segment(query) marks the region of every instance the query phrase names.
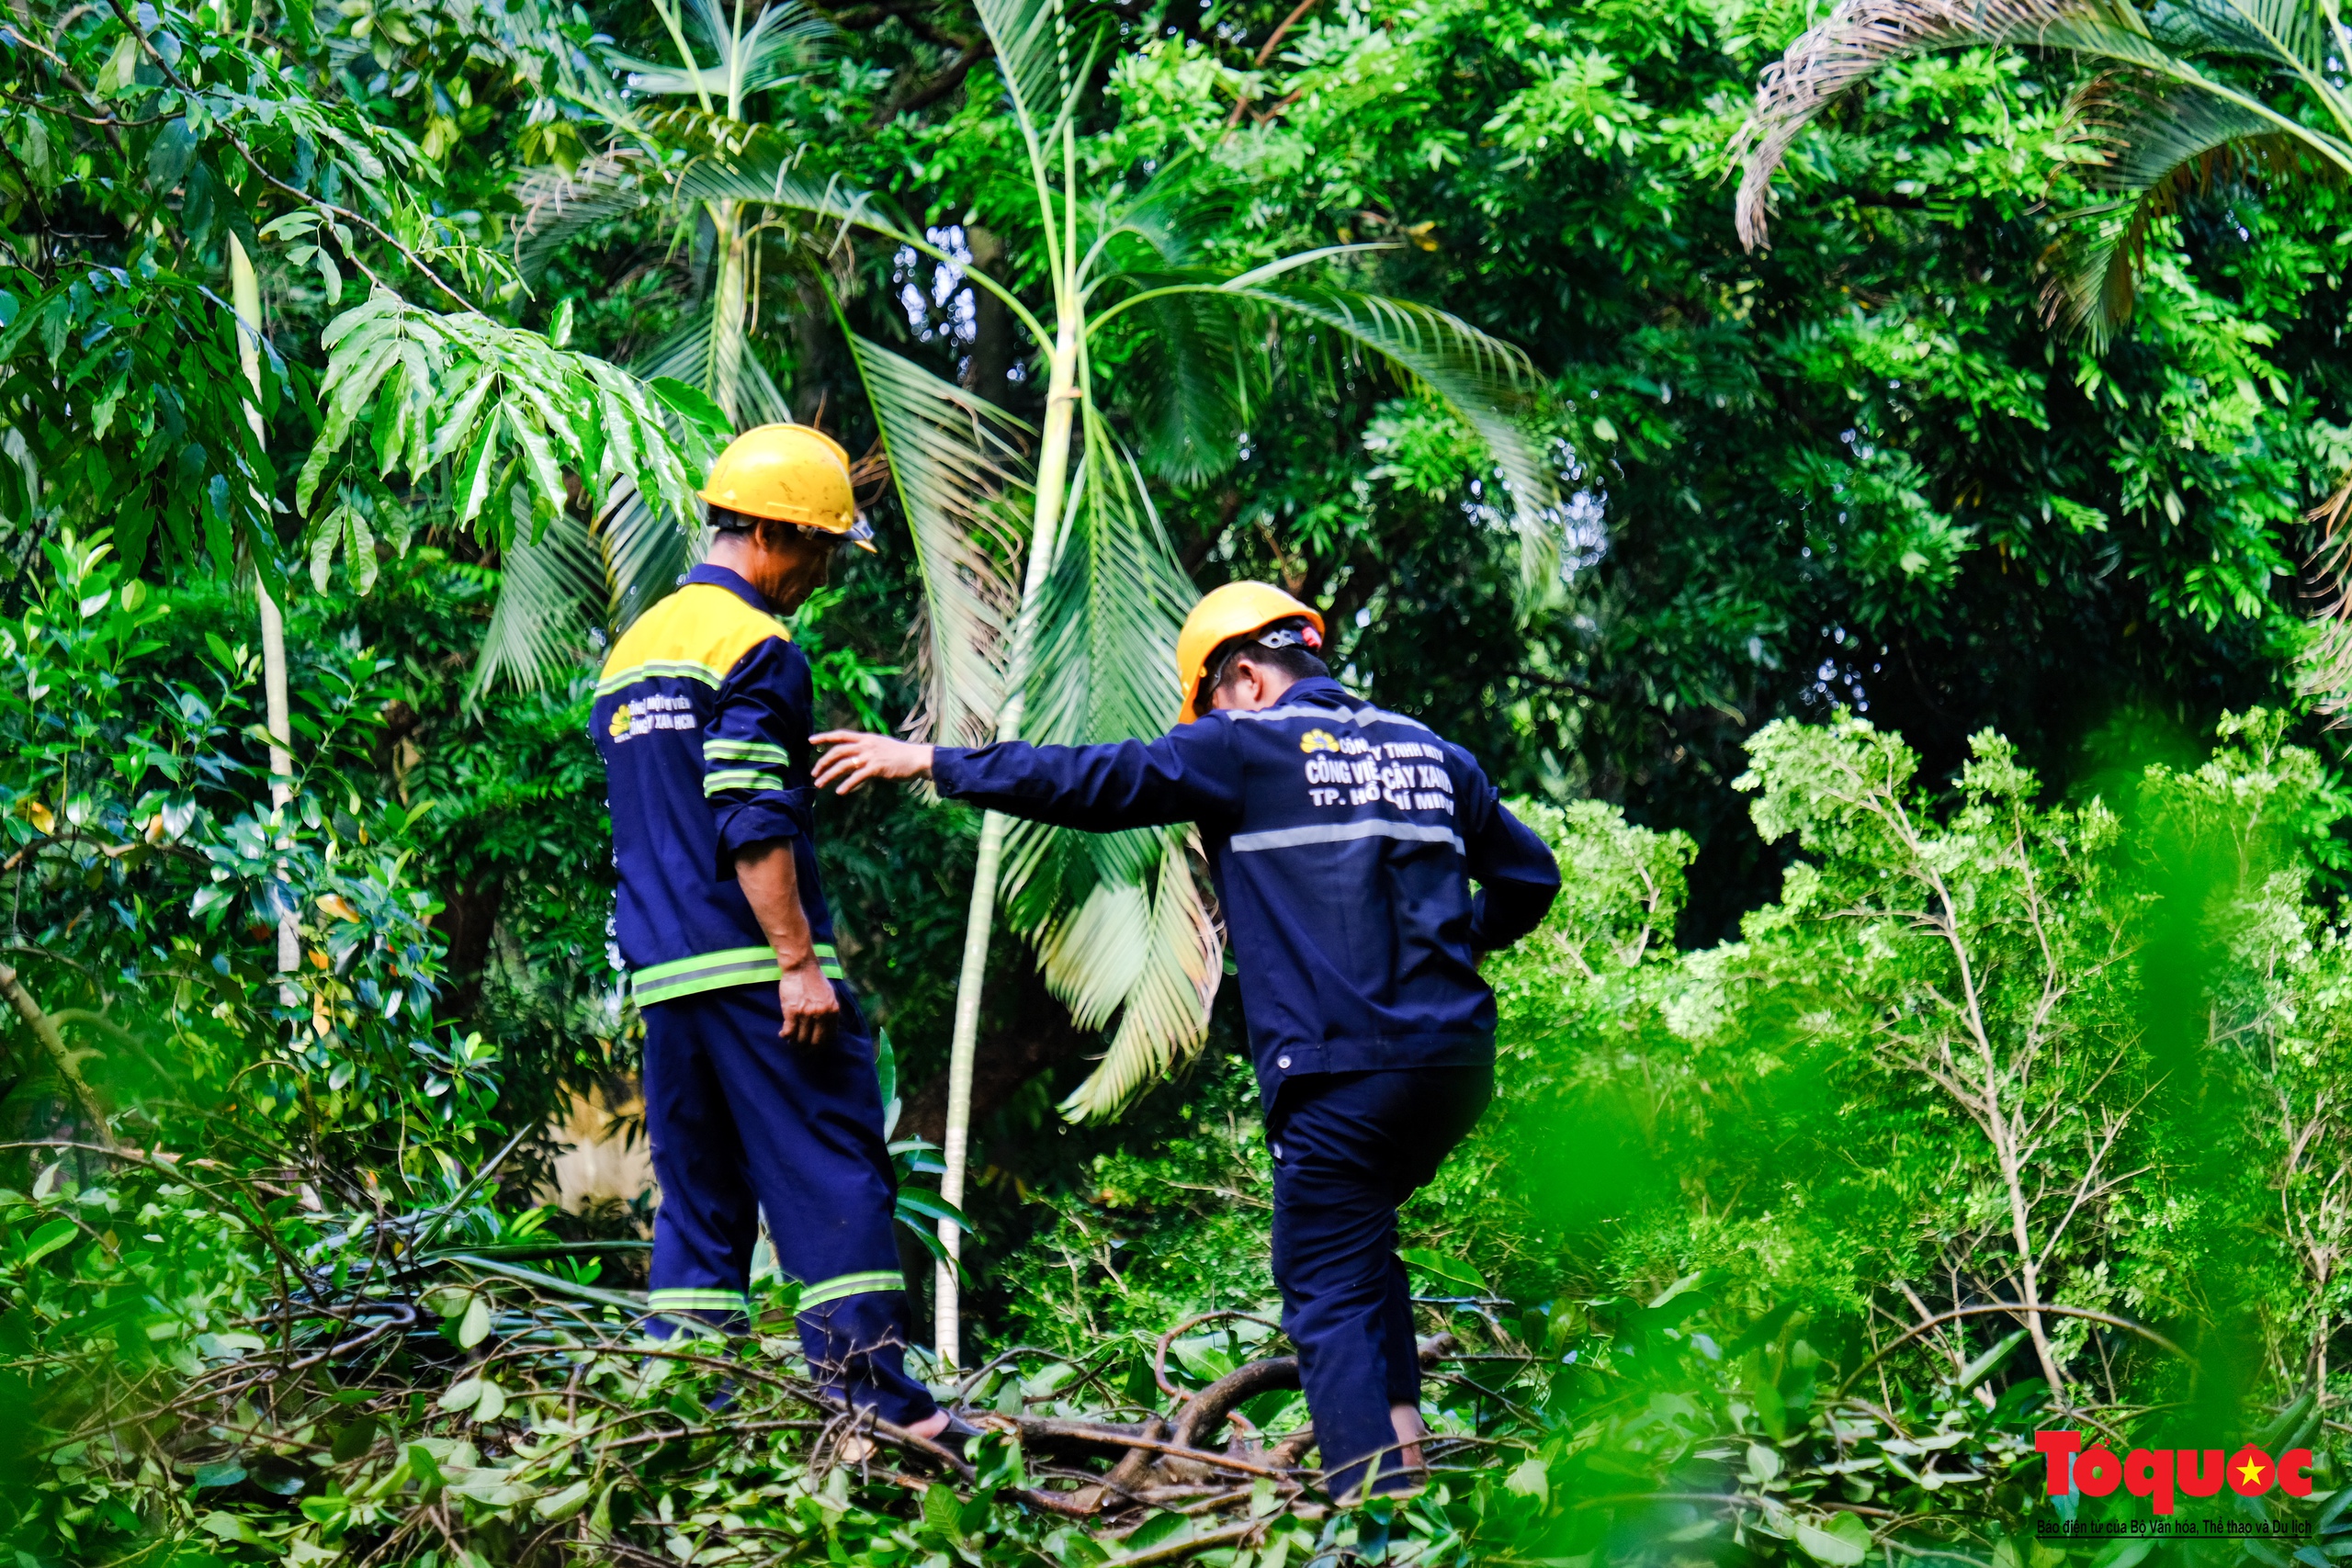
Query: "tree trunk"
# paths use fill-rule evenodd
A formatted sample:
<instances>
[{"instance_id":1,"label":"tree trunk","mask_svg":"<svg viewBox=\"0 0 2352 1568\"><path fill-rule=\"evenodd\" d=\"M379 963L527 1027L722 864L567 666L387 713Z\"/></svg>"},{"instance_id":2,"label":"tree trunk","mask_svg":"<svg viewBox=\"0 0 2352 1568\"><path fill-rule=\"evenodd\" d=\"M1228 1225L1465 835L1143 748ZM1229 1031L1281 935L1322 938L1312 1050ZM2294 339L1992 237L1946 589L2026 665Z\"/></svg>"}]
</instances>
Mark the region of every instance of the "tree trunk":
<instances>
[{"instance_id":1,"label":"tree trunk","mask_svg":"<svg viewBox=\"0 0 2352 1568\"><path fill-rule=\"evenodd\" d=\"M714 201L707 205L715 231L714 326L709 373L712 398L739 429L743 425L741 398L747 334L750 242L740 202Z\"/></svg>"},{"instance_id":2,"label":"tree trunk","mask_svg":"<svg viewBox=\"0 0 2352 1568\"><path fill-rule=\"evenodd\" d=\"M282 614L256 571L255 583L263 657L273 815L281 815L291 802L290 707ZM245 405L248 423L257 439L265 433L260 408L259 337L262 322L257 277L248 256L233 231L228 238L232 304L240 320L239 359L253 397ZM277 969L283 975L299 969L300 955L298 918L289 908L279 915L277 933ZM251 543L254 550L268 548L271 541L257 536ZM291 1004L287 987L281 986L281 1001Z\"/></svg>"},{"instance_id":3,"label":"tree trunk","mask_svg":"<svg viewBox=\"0 0 2352 1568\"><path fill-rule=\"evenodd\" d=\"M1009 672L1008 694L997 722L997 739L1019 739L1035 637L1036 608L1058 547L1076 400L1080 313L1069 309L1061 313L1051 365L1048 398L1038 463L1034 521ZM992 811L984 816L961 964L949 1068L942 1197L959 1210L964 1201L977 1033L1007 818ZM942 1220L938 1233L949 1258L936 1265L934 1330L937 1354L945 1367L959 1365L960 1304L956 1262L960 1254L960 1230Z\"/></svg>"}]
</instances>

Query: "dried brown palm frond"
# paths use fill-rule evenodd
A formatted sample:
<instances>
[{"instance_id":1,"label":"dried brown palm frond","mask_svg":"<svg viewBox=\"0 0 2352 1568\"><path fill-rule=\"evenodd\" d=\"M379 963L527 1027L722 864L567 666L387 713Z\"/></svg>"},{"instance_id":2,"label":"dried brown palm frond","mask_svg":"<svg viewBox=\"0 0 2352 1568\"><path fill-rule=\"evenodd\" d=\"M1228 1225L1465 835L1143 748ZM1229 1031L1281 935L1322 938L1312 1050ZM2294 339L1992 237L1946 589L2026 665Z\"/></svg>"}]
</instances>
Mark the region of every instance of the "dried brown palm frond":
<instances>
[{"instance_id":1,"label":"dried brown palm frond","mask_svg":"<svg viewBox=\"0 0 2352 1568\"><path fill-rule=\"evenodd\" d=\"M2093 211L2127 214L2114 236L2125 248L2098 249L2099 289L2070 296L2080 305L2107 298L2111 285L2130 286L2102 265L2109 258L2128 261L2145 227L2225 148L2245 158L2261 142L2298 143L2337 170L2352 172L2352 101L2324 68L2332 28L2316 0L2165 0L2145 13L2125 0L1841 0L1823 23L1799 37L1761 78L1755 105L1735 144L1743 169L1735 218L1744 244L1763 245L1772 203L1770 181L1796 137L1837 98L1897 58L1942 48L2000 42L2067 51L2106 73L2080 103L2098 146L2096 183L2116 191L2117 202ZM2241 85L2250 73L2271 79L2262 90Z\"/></svg>"},{"instance_id":2,"label":"dried brown palm frond","mask_svg":"<svg viewBox=\"0 0 2352 1568\"><path fill-rule=\"evenodd\" d=\"M1770 183L1792 142L1831 103L1899 57L1941 47L1996 39L2028 39L2109 10L2086 0L1841 0L1823 22L1803 34L1762 74L1754 106L1734 145L1742 171L1735 220L1743 243L1752 249L1765 244L1772 203Z\"/></svg>"}]
</instances>

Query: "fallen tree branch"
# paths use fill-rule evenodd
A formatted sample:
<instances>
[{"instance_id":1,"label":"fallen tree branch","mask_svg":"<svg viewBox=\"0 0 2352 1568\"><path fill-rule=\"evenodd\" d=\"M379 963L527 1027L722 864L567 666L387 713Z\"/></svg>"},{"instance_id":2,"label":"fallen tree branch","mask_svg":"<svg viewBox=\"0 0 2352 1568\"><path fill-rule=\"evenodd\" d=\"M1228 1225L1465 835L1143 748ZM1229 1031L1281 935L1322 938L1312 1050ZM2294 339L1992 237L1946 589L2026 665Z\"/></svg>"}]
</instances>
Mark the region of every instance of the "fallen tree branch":
<instances>
[{"instance_id":1,"label":"fallen tree branch","mask_svg":"<svg viewBox=\"0 0 2352 1568\"><path fill-rule=\"evenodd\" d=\"M21 981L17 969L0 962L0 994L28 1027L67 1086L82 1113L93 1129L93 1135L108 1154L120 1152L99 1102L79 1068L78 1062L63 1040L56 1021L44 1011Z\"/></svg>"}]
</instances>

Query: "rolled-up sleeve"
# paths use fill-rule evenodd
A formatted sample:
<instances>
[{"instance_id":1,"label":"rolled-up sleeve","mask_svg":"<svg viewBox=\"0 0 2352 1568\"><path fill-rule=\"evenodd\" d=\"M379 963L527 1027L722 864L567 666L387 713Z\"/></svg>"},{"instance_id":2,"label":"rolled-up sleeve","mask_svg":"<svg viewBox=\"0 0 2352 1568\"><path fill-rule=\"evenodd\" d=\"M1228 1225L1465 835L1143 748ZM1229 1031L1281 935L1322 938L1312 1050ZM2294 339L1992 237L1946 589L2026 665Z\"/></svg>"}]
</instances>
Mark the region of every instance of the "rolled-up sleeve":
<instances>
[{"instance_id":1,"label":"rolled-up sleeve","mask_svg":"<svg viewBox=\"0 0 2352 1568\"><path fill-rule=\"evenodd\" d=\"M1208 716L1149 741L1131 740L1080 747L1003 742L978 749L939 747L933 752L933 779L941 795L1026 819L1090 831L1110 831L1238 816L1241 806L1242 771L1228 720Z\"/></svg>"},{"instance_id":2,"label":"rolled-up sleeve","mask_svg":"<svg viewBox=\"0 0 2352 1568\"><path fill-rule=\"evenodd\" d=\"M763 641L742 656L721 682L714 712L703 737L703 791L717 827L717 875L722 880L732 880L736 855L756 844L808 837L814 793L807 769L814 688L806 657L791 641L778 636Z\"/></svg>"}]
</instances>

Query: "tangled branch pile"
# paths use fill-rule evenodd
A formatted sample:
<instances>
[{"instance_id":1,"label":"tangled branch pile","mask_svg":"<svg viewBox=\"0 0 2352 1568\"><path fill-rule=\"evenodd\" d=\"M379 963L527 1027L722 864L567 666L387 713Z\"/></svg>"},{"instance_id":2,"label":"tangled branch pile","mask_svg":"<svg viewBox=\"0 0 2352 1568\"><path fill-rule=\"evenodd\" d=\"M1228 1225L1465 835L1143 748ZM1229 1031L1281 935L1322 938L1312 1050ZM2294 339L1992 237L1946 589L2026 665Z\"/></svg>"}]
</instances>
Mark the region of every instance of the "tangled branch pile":
<instances>
[{"instance_id":1,"label":"tangled branch pile","mask_svg":"<svg viewBox=\"0 0 2352 1568\"><path fill-rule=\"evenodd\" d=\"M1464 1557L1480 1477L1526 1418L1509 1395L1446 1367L1487 1361L1514 1373L1532 1358L1505 1345L1471 1352L1451 1333L1423 1341L1423 1364L1463 1399L1428 1448L1434 1484L1413 1502L1335 1510L1321 1496L1295 1357L1248 1355L1275 1330L1250 1314L1215 1313L1182 1321L1152 1342L1116 1337L1082 1359L1014 1347L940 1388L984 1430L957 1451L840 1406L805 1365L792 1319L795 1287L771 1279L752 1334L651 1336L642 1299L596 1285L601 1256L643 1243L564 1241L545 1233L546 1210L504 1218L491 1200L488 1166L430 1208L329 1210L297 1173L241 1177L209 1162L50 1145L51 1162L16 1206L47 1217L16 1231L17 1280L64 1286L48 1308L0 1315L20 1332L42 1319L73 1343L15 1362L24 1458L47 1461L58 1534L72 1541L92 1522L289 1562L483 1564L577 1556L672 1564L810 1556L878 1562L935 1558L1150 1563L1221 1551L1265 1565L1339 1549L1441 1563ZM78 1281L37 1266L72 1248ZM75 1181L117 1160L133 1168L110 1181ZM243 1279L218 1267L230 1250L244 1253Z\"/></svg>"}]
</instances>

